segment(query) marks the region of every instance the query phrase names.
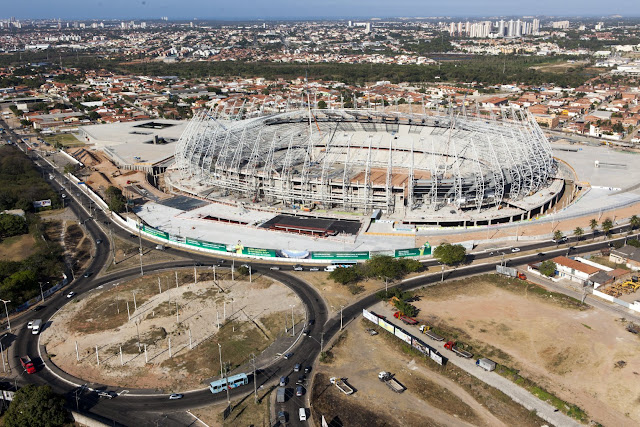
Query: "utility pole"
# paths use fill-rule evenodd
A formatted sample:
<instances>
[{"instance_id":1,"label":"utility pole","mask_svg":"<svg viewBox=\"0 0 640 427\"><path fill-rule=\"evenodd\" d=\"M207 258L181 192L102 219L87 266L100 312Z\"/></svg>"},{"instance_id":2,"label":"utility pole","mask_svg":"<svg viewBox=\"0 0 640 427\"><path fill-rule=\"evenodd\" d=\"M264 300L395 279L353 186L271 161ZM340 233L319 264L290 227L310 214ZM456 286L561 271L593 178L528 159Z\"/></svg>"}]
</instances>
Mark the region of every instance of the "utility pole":
<instances>
[{"instance_id":1,"label":"utility pole","mask_svg":"<svg viewBox=\"0 0 640 427\"><path fill-rule=\"evenodd\" d=\"M8 326L9 331L11 332L11 328L9 316L7 307L7 303L8 303L12 302L10 300L6 300L0 299L0 301L4 302L6 314Z\"/></svg>"},{"instance_id":2,"label":"utility pole","mask_svg":"<svg viewBox=\"0 0 640 427\"><path fill-rule=\"evenodd\" d=\"M256 404L258 403L257 388L257 382L256 369L255 360L255 356L252 352L251 357L252 355L253 372L254 392L254 399Z\"/></svg>"},{"instance_id":3,"label":"utility pole","mask_svg":"<svg viewBox=\"0 0 640 427\"><path fill-rule=\"evenodd\" d=\"M98 367L100 365L99 358L98 346L96 344L95 348L96 352L97 363Z\"/></svg>"},{"instance_id":4,"label":"utility pole","mask_svg":"<svg viewBox=\"0 0 640 427\"><path fill-rule=\"evenodd\" d=\"M77 360L79 363L79 358L78 345L76 340L75 343L75 347Z\"/></svg>"},{"instance_id":5,"label":"utility pole","mask_svg":"<svg viewBox=\"0 0 640 427\"><path fill-rule=\"evenodd\" d=\"M223 367L222 361L221 350L221 345L222 344L218 343L219 349L219 353L221 369L221 377L226 380L225 381L225 388L226 390L228 403L229 407L231 406L230 401L229 390L228 383L226 379L226 371Z\"/></svg>"},{"instance_id":6,"label":"utility pole","mask_svg":"<svg viewBox=\"0 0 640 427\"><path fill-rule=\"evenodd\" d=\"M176 270L175 272L176 285L176 289L178 288L179 284L178 278L178 274Z\"/></svg>"},{"instance_id":7,"label":"utility pole","mask_svg":"<svg viewBox=\"0 0 640 427\"><path fill-rule=\"evenodd\" d=\"M143 252L141 240L141 225L139 220L138 223L138 229L139 245L140 265L141 276L145 275L144 274L143 267L143 261L142 256L143 258Z\"/></svg>"},{"instance_id":8,"label":"utility pole","mask_svg":"<svg viewBox=\"0 0 640 427\"><path fill-rule=\"evenodd\" d=\"M443 264L441 267L441 282L445 281L444 280L444 270L445 268Z\"/></svg>"},{"instance_id":9,"label":"utility pole","mask_svg":"<svg viewBox=\"0 0 640 427\"><path fill-rule=\"evenodd\" d=\"M161 284L160 277L158 277L158 285L159 289L159 293L160 295L162 291L161 288Z\"/></svg>"},{"instance_id":10,"label":"utility pole","mask_svg":"<svg viewBox=\"0 0 640 427\"><path fill-rule=\"evenodd\" d=\"M135 295L135 291L132 291L134 303L134 313L137 309L137 307Z\"/></svg>"},{"instance_id":11,"label":"utility pole","mask_svg":"<svg viewBox=\"0 0 640 427\"><path fill-rule=\"evenodd\" d=\"M43 290L42 283L40 282L38 282L40 287L41 293L41 299L44 303L44 299Z\"/></svg>"}]
</instances>

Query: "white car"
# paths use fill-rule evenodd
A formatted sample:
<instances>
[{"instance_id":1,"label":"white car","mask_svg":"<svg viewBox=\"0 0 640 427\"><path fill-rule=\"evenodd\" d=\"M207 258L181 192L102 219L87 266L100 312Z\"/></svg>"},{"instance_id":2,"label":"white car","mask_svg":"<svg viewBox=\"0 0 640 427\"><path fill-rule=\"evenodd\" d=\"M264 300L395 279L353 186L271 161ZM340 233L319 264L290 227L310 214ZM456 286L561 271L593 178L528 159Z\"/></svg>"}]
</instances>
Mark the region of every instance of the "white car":
<instances>
[{"instance_id":1,"label":"white car","mask_svg":"<svg viewBox=\"0 0 640 427\"><path fill-rule=\"evenodd\" d=\"M32 326L34 322L34 320L32 320L28 322L27 327L28 329L32 329Z\"/></svg>"},{"instance_id":2,"label":"white car","mask_svg":"<svg viewBox=\"0 0 640 427\"><path fill-rule=\"evenodd\" d=\"M520 252L520 248L519 248L515 247L517 248L513 248L512 247L511 252L514 253Z\"/></svg>"},{"instance_id":3,"label":"white car","mask_svg":"<svg viewBox=\"0 0 640 427\"><path fill-rule=\"evenodd\" d=\"M279 266L271 266L270 269L271 270L277 271L281 269L280 268Z\"/></svg>"},{"instance_id":4,"label":"white car","mask_svg":"<svg viewBox=\"0 0 640 427\"><path fill-rule=\"evenodd\" d=\"M183 398L183 395L181 394L171 394L169 397L170 400L175 400Z\"/></svg>"},{"instance_id":5,"label":"white car","mask_svg":"<svg viewBox=\"0 0 640 427\"><path fill-rule=\"evenodd\" d=\"M69 299L74 297L76 294L76 293L72 291L73 292L69 292L67 295L67 299L68 297Z\"/></svg>"}]
</instances>

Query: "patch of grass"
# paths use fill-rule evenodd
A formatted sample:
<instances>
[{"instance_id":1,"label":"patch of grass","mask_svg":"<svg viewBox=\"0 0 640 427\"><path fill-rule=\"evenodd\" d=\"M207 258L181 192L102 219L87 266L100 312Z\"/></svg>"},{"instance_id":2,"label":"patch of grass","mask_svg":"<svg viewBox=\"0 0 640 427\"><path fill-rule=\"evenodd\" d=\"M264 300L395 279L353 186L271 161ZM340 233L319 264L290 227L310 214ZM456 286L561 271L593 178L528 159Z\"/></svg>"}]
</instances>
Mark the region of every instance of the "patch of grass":
<instances>
[{"instance_id":1,"label":"patch of grass","mask_svg":"<svg viewBox=\"0 0 640 427\"><path fill-rule=\"evenodd\" d=\"M625 265L627 264L618 264L610 261L608 257L597 256L593 256L589 259L592 260L592 261L605 266L616 269L622 269L629 270L631 269Z\"/></svg>"},{"instance_id":2,"label":"patch of grass","mask_svg":"<svg viewBox=\"0 0 640 427\"><path fill-rule=\"evenodd\" d=\"M58 143L64 147L76 147L83 146L86 144L79 140L74 136L70 134L58 134L56 135L43 136L42 139L48 143L52 145Z\"/></svg>"},{"instance_id":3,"label":"patch of grass","mask_svg":"<svg viewBox=\"0 0 640 427\"><path fill-rule=\"evenodd\" d=\"M24 234L22 235L14 236L6 238L0 243L0 260L7 261L20 261L34 254L37 250L35 239L31 234Z\"/></svg>"}]
</instances>

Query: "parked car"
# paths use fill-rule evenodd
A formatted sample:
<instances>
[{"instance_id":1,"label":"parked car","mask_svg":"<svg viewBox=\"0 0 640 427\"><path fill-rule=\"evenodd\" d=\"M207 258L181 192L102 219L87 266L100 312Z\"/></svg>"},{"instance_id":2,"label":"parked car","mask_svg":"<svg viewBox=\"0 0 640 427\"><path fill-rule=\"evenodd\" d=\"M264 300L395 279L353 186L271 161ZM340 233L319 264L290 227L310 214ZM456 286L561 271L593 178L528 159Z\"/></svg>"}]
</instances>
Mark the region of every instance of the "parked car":
<instances>
[{"instance_id":1,"label":"parked car","mask_svg":"<svg viewBox=\"0 0 640 427\"><path fill-rule=\"evenodd\" d=\"M175 400L182 399L184 397L183 394L179 394L173 393L175 394L171 394L169 397L170 400Z\"/></svg>"},{"instance_id":2,"label":"parked car","mask_svg":"<svg viewBox=\"0 0 640 427\"><path fill-rule=\"evenodd\" d=\"M40 306L36 306L34 309L35 312L36 310L36 312L44 309L45 308L47 307L44 305L38 305Z\"/></svg>"},{"instance_id":3,"label":"parked car","mask_svg":"<svg viewBox=\"0 0 640 427\"><path fill-rule=\"evenodd\" d=\"M76 294L76 293L72 291L67 294L67 298L69 298L69 299L74 297Z\"/></svg>"},{"instance_id":4,"label":"parked car","mask_svg":"<svg viewBox=\"0 0 640 427\"><path fill-rule=\"evenodd\" d=\"M515 253L520 252L520 248L512 248L511 251L513 253Z\"/></svg>"},{"instance_id":5,"label":"parked car","mask_svg":"<svg viewBox=\"0 0 640 427\"><path fill-rule=\"evenodd\" d=\"M280 376L280 380L279 384L281 388L282 387L286 386L287 382L288 382L288 378L286 376L282 376L281 378Z\"/></svg>"},{"instance_id":6,"label":"parked car","mask_svg":"<svg viewBox=\"0 0 640 427\"><path fill-rule=\"evenodd\" d=\"M304 373L306 374L310 373L312 368L310 367L312 366L306 366L304 369Z\"/></svg>"},{"instance_id":7,"label":"parked car","mask_svg":"<svg viewBox=\"0 0 640 427\"><path fill-rule=\"evenodd\" d=\"M299 385L296 388L296 396L299 397L303 396L304 392L304 390L303 386Z\"/></svg>"},{"instance_id":8,"label":"parked car","mask_svg":"<svg viewBox=\"0 0 640 427\"><path fill-rule=\"evenodd\" d=\"M295 265L293 268L294 271L303 271L304 269L302 265Z\"/></svg>"}]
</instances>

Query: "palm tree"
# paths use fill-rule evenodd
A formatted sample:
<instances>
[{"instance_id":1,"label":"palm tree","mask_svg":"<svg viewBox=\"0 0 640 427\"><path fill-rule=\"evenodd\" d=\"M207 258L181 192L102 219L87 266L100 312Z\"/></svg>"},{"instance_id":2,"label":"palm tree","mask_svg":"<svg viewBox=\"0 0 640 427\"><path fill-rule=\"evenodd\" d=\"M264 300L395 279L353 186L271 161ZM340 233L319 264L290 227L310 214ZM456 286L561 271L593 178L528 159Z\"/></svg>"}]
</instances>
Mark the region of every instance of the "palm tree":
<instances>
[{"instance_id":1,"label":"palm tree","mask_svg":"<svg viewBox=\"0 0 640 427\"><path fill-rule=\"evenodd\" d=\"M613 227L613 223L611 219L607 218L602 223L602 228L606 235L608 236L609 232Z\"/></svg>"},{"instance_id":2,"label":"palm tree","mask_svg":"<svg viewBox=\"0 0 640 427\"><path fill-rule=\"evenodd\" d=\"M636 215L634 215L630 217L630 225L632 229L636 229L636 228L640 227L640 218Z\"/></svg>"},{"instance_id":3,"label":"palm tree","mask_svg":"<svg viewBox=\"0 0 640 427\"><path fill-rule=\"evenodd\" d=\"M561 230L556 230L553 235L553 239L556 243L557 247L562 240L563 240L564 236L564 235Z\"/></svg>"},{"instance_id":4,"label":"palm tree","mask_svg":"<svg viewBox=\"0 0 640 427\"><path fill-rule=\"evenodd\" d=\"M574 236L576 236L579 242L581 237L584 233L583 229L580 227L576 227L573 232Z\"/></svg>"},{"instance_id":5,"label":"palm tree","mask_svg":"<svg viewBox=\"0 0 640 427\"><path fill-rule=\"evenodd\" d=\"M595 233L598 227L598 223L596 219L591 219L589 223L589 225L592 231L593 237L594 240L595 238Z\"/></svg>"}]
</instances>

